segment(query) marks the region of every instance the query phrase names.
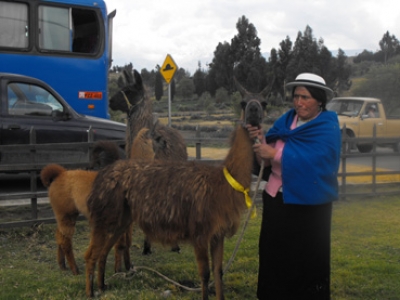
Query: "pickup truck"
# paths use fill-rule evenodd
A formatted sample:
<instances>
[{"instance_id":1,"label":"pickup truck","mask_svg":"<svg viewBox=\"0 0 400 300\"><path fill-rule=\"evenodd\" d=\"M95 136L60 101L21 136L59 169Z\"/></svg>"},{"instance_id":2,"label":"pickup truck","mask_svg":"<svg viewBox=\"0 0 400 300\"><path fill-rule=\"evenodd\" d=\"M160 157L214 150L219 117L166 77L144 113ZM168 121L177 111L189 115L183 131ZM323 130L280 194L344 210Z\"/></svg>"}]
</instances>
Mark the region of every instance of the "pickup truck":
<instances>
[{"instance_id":1,"label":"pickup truck","mask_svg":"<svg viewBox=\"0 0 400 300\"><path fill-rule=\"evenodd\" d=\"M392 113L396 113L397 115L388 116L380 99L376 98L360 97L338 97L332 99L327 105L327 110L335 111L338 115L340 126L343 130L345 124L346 130L345 134L349 137L360 138L372 138L374 125L376 126L376 137L379 138L399 138L398 139L388 144L388 143L379 144L379 146L391 146L396 152L400 151L400 119L399 112L393 110ZM373 147L372 143L361 142L355 145L360 152L370 152ZM351 148L352 145L348 144L346 147Z\"/></svg>"},{"instance_id":2,"label":"pickup truck","mask_svg":"<svg viewBox=\"0 0 400 300\"><path fill-rule=\"evenodd\" d=\"M115 121L78 114L57 92L44 82L35 78L16 74L4 73L0 73L0 146L7 145L30 144L30 134L31 128L34 128L36 139L35 144L75 143L80 142L88 142L88 132L91 127L93 136L93 141L102 140L124 140L126 132L126 125ZM0 164L9 164L16 160L21 163L20 158L29 159L29 155L14 155L5 151L6 147L0 148ZM58 150L58 155L65 155Z\"/></svg>"}]
</instances>

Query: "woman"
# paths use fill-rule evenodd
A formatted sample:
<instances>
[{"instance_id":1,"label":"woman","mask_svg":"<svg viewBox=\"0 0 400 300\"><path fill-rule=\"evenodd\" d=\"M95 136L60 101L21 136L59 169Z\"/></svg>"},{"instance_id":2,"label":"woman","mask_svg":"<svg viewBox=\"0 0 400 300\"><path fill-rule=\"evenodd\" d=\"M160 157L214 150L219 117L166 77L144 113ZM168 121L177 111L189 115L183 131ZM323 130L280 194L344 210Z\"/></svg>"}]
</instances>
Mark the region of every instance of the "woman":
<instances>
[{"instance_id":1,"label":"woman","mask_svg":"<svg viewBox=\"0 0 400 300\"><path fill-rule=\"evenodd\" d=\"M332 202L338 198L338 188L337 175L340 161L341 135L337 115L333 112L327 111L325 107L328 99L334 93L326 85L322 77L309 73L304 73L297 76L296 80L285 85L291 92L294 107L277 120L265 136L259 128L247 125L250 136L262 140L262 144L255 144L254 149L258 162L264 161L266 166L271 165L271 174L263 192L263 211L259 247L259 273L257 294L258 299L287 300L330 299L330 242Z\"/></svg>"}]
</instances>

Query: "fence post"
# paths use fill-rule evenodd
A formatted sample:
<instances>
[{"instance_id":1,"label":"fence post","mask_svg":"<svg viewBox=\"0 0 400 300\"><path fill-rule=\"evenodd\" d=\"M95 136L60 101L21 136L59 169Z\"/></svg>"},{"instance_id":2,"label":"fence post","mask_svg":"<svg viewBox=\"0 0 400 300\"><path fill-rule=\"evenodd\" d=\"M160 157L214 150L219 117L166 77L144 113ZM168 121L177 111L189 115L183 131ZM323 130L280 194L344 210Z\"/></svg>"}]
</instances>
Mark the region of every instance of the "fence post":
<instances>
[{"instance_id":1,"label":"fence post","mask_svg":"<svg viewBox=\"0 0 400 300\"><path fill-rule=\"evenodd\" d=\"M342 200L346 200L346 171L347 173L346 166L346 160L347 150L348 137L346 133L346 124L344 124L344 126L342 130L342 150L341 161L342 167L341 188L342 196L340 197Z\"/></svg>"},{"instance_id":2,"label":"fence post","mask_svg":"<svg viewBox=\"0 0 400 300\"><path fill-rule=\"evenodd\" d=\"M36 193L37 191L37 173L34 169L33 171L30 171L30 188L32 193ZM31 201L32 219L37 219L38 217L37 204L37 197L33 197L32 196ZM34 126L31 126L29 135L30 139L30 145L36 144L36 130L35 132ZM36 162L36 149L31 148L30 153L32 160Z\"/></svg>"},{"instance_id":3,"label":"fence post","mask_svg":"<svg viewBox=\"0 0 400 300\"><path fill-rule=\"evenodd\" d=\"M196 160L201 160L201 142L197 141L196 142ZM196 137L200 138L200 127L201 126L197 125L196 130Z\"/></svg>"},{"instance_id":4,"label":"fence post","mask_svg":"<svg viewBox=\"0 0 400 300\"><path fill-rule=\"evenodd\" d=\"M88 141L89 143L93 143L94 141L94 134L92 126L90 126L87 132L88 132ZM88 145L87 152L87 157L89 164L91 161L91 145Z\"/></svg>"},{"instance_id":5,"label":"fence post","mask_svg":"<svg viewBox=\"0 0 400 300\"><path fill-rule=\"evenodd\" d=\"M372 157L372 191L374 195L376 192L376 152L377 142L376 138L377 138L376 128L376 124L374 124L373 127L373 147L372 152L373 150Z\"/></svg>"}]
</instances>

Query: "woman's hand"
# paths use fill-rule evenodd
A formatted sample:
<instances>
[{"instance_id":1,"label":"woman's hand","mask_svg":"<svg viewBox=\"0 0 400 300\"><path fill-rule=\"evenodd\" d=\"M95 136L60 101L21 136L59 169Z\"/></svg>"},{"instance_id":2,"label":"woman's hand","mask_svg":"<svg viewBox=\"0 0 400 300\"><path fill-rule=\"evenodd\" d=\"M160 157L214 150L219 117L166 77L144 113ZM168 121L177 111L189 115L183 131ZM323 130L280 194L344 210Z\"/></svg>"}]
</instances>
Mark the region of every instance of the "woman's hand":
<instances>
[{"instance_id":1,"label":"woman's hand","mask_svg":"<svg viewBox=\"0 0 400 300\"><path fill-rule=\"evenodd\" d=\"M273 159L275 156L277 152L277 150L273 147L268 144L254 144L253 147L253 149L256 155L261 159Z\"/></svg>"},{"instance_id":2,"label":"woman's hand","mask_svg":"<svg viewBox=\"0 0 400 300\"><path fill-rule=\"evenodd\" d=\"M249 124L247 124L246 127L249 133L250 138L255 139L253 140L258 139L261 143L261 141L263 137L263 133L261 128L256 126L253 126Z\"/></svg>"}]
</instances>

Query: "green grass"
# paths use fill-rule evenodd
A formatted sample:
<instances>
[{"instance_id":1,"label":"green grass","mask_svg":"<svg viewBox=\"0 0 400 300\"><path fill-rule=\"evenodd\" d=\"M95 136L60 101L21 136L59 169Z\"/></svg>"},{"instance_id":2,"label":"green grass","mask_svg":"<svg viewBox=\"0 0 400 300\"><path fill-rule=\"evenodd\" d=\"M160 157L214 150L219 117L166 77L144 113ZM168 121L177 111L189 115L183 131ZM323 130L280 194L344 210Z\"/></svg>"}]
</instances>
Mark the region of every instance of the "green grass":
<instances>
[{"instance_id":1,"label":"green grass","mask_svg":"<svg viewBox=\"0 0 400 300\"><path fill-rule=\"evenodd\" d=\"M336 202L334 206L332 234L332 299L400 299L400 197L378 197L380 198L358 199ZM88 233L87 222L83 221L77 223L77 231L74 238L74 248L77 262L82 274L74 277L70 271L60 271L56 262L56 245L54 239L55 224L41 225L35 228L21 228L2 230L0 234L0 299L85 299L84 253L88 244ZM106 279L109 289L96 299L165 299L164 292L170 291L170 299L199 299L201 293L183 290L168 282L154 273L140 269L131 274L113 274L114 259L112 250L109 255L106 268ZM257 282L258 254L258 241L261 212L259 208L258 218L251 220L234 262L224 277L226 299L256 299L255 294ZM181 245L181 254L169 252L169 248L154 244L153 254L149 256L141 256L143 236L137 231L134 235L131 257L136 266L144 266L153 268L174 280L193 287L199 287L200 283L192 248L187 245ZM236 243L237 235L225 242L225 261L228 261Z\"/></svg>"}]
</instances>

